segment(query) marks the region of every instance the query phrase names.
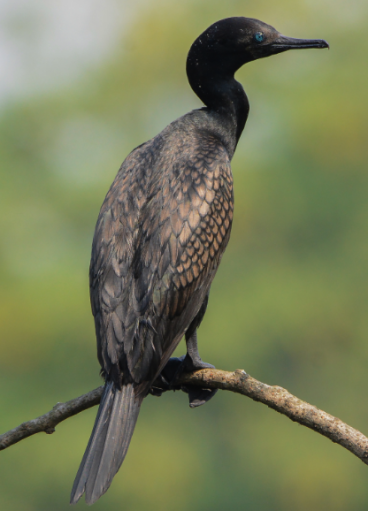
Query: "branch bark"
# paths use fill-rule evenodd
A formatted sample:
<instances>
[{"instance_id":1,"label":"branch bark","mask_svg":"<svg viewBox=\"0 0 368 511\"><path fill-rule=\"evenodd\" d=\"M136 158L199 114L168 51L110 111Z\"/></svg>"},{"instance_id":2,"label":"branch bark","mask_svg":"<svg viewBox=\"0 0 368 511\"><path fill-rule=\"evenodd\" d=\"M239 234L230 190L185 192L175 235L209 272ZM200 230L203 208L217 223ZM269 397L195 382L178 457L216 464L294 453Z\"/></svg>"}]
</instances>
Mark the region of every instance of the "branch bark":
<instances>
[{"instance_id":1,"label":"branch bark","mask_svg":"<svg viewBox=\"0 0 368 511\"><path fill-rule=\"evenodd\" d=\"M241 394L263 403L294 421L315 431L346 448L366 464L368 464L368 438L357 430L346 424L339 419L298 398L279 386L270 386L255 379L241 369L231 372L213 369L203 369L190 374L183 374L178 383L182 385L198 385L204 387L226 390ZM51 411L35 419L24 423L0 436L0 451L32 435L43 431L48 434L54 433L56 425L68 418L98 404L101 398L103 386L65 403L57 403Z\"/></svg>"}]
</instances>

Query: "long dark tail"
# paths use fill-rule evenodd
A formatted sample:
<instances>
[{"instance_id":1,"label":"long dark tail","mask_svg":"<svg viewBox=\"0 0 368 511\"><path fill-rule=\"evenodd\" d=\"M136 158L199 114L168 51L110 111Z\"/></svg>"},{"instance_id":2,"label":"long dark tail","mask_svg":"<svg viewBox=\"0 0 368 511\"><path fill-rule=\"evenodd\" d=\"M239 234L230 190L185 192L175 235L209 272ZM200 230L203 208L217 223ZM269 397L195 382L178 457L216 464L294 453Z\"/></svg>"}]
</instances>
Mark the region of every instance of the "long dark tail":
<instances>
[{"instance_id":1,"label":"long dark tail","mask_svg":"<svg viewBox=\"0 0 368 511\"><path fill-rule=\"evenodd\" d=\"M86 504L92 504L100 498L107 490L125 458L138 416L142 399L135 397L134 389L132 384L124 385L121 391L111 382L107 382L104 391L99 408L92 433L73 485L70 503L76 504L85 491Z\"/></svg>"}]
</instances>

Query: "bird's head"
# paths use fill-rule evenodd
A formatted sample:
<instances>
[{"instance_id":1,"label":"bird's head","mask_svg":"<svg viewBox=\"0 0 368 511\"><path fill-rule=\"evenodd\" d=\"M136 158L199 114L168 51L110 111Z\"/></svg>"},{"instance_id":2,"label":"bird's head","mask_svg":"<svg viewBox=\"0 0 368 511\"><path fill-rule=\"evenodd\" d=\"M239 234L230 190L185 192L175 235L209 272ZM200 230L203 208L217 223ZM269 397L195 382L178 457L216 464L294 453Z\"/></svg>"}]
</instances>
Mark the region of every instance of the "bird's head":
<instances>
[{"instance_id":1,"label":"bird's head","mask_svg":"<svg viewBox=\"0 0 368 511\"><path fill-rule=\"evenodd\" d=\"M284 36L271 26L256 19L241 17L234 17L221 20L210 26L194 43L192 47L193 53L203 54L204 59L212 69L217 67L221 73L228 72L233 73L243 65L248 62L293 49L324 48L330 47L326 41L317 39L297 39Z\"/></svg>"}]
</instances>

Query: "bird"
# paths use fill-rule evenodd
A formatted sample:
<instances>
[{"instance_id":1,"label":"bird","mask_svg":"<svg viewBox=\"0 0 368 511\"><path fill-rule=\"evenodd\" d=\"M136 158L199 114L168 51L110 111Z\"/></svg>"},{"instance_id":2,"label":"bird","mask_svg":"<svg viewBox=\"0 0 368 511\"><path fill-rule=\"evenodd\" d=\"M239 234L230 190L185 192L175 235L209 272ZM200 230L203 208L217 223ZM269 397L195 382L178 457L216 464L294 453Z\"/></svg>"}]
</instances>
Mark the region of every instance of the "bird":
<instances>
[{"instance_id":1,"label":"bird","mask_svg":"<svg viewBox=\"0 0 368 511\"><path fill-rule=\"evenodd\" d=\"M190 112L171 123L158 135L134 149L123 162L104 200L98 218L93 239L90 269L90 294L96 334L98 357L105 386L92 432L72 489L70 503L75 504L85 492L86 504L92 504L106 492L125 458L143 400L149 393L160 394L154 383L158 377L171 389L181 371L192 371L213 366L202 361L197 347L197 330L206 311L210 288L230 237L234 205L233 181L230 163L248 117L249 102L243 87L234 77L235 72L246 63L294 49L329 48L328 42L320 39L297 39L284 36L271 26L257 19L242 17L232 17L217 21L204 31L193 43L188 54L186 70L190 86L205 106ZM203 404L213 397L215 391L193 387L186 388L192 408ZM177 360L171 356L183 336L186 340L187 354Z\"/></svg>"}]
</instances>

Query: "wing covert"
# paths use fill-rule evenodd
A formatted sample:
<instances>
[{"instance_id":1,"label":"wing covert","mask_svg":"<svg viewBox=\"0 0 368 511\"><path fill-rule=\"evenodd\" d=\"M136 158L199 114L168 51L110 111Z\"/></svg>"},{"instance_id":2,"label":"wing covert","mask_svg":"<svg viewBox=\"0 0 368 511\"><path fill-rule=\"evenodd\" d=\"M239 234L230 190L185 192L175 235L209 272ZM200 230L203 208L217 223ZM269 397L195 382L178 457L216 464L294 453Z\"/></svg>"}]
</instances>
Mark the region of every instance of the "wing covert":
<instances>
[{"instance_id":1,"label":"wing covert","mask_svg":"<svg viewBox=\"0 0 368 511\"><path fill-rule=\"evenodd\" d=\"M122 372L125 379L140 383L152 380L168 359L198 311L207 293L229 238L233 211L232 178L228 154L215 140L209 136L202 147L185 159L185 139L182 147L176 147L176 152L182 155L179 161L175 154L164 152L164 157L155 161L146 156L142 165L142 155L125 161L105 200L97 223L91 262L91 301L96 323L99 359L105 373ZM157 153L142 146L139 152Z\"/></svg>"}]
</instances>

